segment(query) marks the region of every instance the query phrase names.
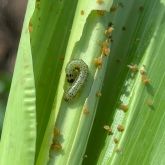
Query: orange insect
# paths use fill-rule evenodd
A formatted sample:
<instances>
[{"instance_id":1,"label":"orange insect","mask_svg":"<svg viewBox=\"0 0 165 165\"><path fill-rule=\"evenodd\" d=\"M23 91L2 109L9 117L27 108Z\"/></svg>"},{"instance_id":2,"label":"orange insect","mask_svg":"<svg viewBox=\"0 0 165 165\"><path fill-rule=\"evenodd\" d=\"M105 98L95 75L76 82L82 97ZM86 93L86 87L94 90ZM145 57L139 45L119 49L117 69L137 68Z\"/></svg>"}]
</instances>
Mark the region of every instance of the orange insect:
<instances>
[{"instance_id":1,"label":"orange insect","mask_svg":"<svg viewBox=\"0 0 165 165\"><path fill-rule=\"evenodd\" d=\"M127 112L128 110L128 105L121 103L119 107L123 112Z\"/></svg>"},{"instance_id":2,"label":"orange insect","mask_svg":"<svg viewBox=\"0 0 165 165\"><path fill-rule=\"evenodd\" d=\"M99 97L103 96L102 95L102 93L98 91L97 93L96 91L96 96Z\"/></svg>"},{"instance_id":3,"label":"orange insect","mask_svg":"<svg viewBox=\"0 0 165 165\"><path fill-rule=\"evenodd\" d=\"M146 85L148 85L150 83L150 79L148 78L147 73L144 67L144 66L140 69L141 79L142 83Z\"/></svg>"},{"instance_id":4,"label":"orange insect","mask_svg":"<svg viewBox=\"0 0 165 165\"><path fill-rule=\"evenodd\" d=\"M56 151L60 151L62 149L62 145L58 142L57 141L55 142L51 145L51 149Z\"/></svg>"},{"instance_id":5,"label":"orange insect","mask_svg":"<svg viewBox=\"0 0 165 165\"><path fill-rule=\"evenodd\" d=\"M110 48L109 47L110 43L109 40L104 41L102 44L102 48L101 46L102 50L103 55L108 56L110 52Z\"/></svg>"},{"instance_id":6,"label":"orange insect","mask_svg":"<svg viewBox=\"0 0 165 165\"><path fill-rule=\"evenodd\" d=\"M118 125L117 128L119 132L123 132L124 130L124 126L122 125Z\"/></svg>"},{"instance_id":7,"label":"orange insect","mask_svg":"<svg viewBox=\"0 0 165 165\"><path fill-rule=\"evenodd\" d=\"M94 62L95 66L99 68L99 70L102 66L102 62L103 63L102 57L97 57L99 58L95 58Z\"/></svg>"}]
</instances>

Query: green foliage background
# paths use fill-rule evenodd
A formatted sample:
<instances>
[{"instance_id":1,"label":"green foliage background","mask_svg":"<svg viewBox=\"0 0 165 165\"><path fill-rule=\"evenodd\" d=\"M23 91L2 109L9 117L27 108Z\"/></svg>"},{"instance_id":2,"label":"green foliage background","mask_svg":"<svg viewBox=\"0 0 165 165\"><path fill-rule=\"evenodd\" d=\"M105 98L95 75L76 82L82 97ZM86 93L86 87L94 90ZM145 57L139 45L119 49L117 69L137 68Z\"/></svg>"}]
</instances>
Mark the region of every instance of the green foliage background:
<instances>
[{"instance_id":1,"label":"green foliage background","mask_svg":"<svg viewBox=\"0 0 165 165\"><path fill-rule=\"evenodd\" d=\"M163 131L165 127L164 123L165 92L164 88L165 80L164 64L165 24L164 20L165 16L165 0L123 0L121 1L115 0L112 5L112 0L106 0L100 4L95 1L79 0L59 0L45 1L47 0L35 1L29 0L21 39L9 98L4 122L0 147L1 158L0 159L0 164L36 164L40 165L45 164L89 164L140 164L165 164L164 158L165 140ZM89 77L84 88L72 103L65 103L62 97L63 93L63 89L66 84L65 79L65 67L69 60L75 58L81 58L89 65ZM114 30L112 34L113 41L110 45L111 51L109 57L103 57L103 64L101 69L95 68L93 60L101 55L101 49L100 45L106 38L104 32L107 28L109 23L113 23ZM61 135L57 139L63 147L61 151L49 151L52 141L54 124L61 131ZM151 82L145 85L142 81L142 76L139 71L135 75L126 65L137 64L139 70L145 68L147 77ZM112 127L113 135L109 135L103 128L106 124ZM124 113L119 107L122 102L129 107L128 112ZM124 125L124 133L117 130L118 125ZM83 114L83 110L86 105L89 111L88 115ZM101 97L99 98L95 95L97 91L101 92ZM114 138L119 140L118 144L114 144Z\"/></svg>"}]
</instances>

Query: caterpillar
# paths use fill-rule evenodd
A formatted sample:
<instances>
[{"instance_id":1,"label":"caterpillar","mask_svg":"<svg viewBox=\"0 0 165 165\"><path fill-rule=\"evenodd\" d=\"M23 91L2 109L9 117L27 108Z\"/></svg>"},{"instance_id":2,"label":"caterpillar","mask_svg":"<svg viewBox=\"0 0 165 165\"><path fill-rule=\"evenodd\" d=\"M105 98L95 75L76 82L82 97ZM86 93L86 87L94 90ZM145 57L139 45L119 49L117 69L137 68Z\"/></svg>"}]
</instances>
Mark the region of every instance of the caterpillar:
<instances>
[{"instance_id":1,"label":"caterpillar","mask_svg":"<svg viewBox=\"0 0 165 165\"><path fill-rule=\"evenodd\" d=\"M65 71L66 73L66 78L68 83L71 83L71 85L64 93L64 99L65 101L69 101L73 99L82 87L85 82L87 78L88 72L88 65L81 59L75 59L71 61L67 64Z\"/></svg>"}]
</instances>

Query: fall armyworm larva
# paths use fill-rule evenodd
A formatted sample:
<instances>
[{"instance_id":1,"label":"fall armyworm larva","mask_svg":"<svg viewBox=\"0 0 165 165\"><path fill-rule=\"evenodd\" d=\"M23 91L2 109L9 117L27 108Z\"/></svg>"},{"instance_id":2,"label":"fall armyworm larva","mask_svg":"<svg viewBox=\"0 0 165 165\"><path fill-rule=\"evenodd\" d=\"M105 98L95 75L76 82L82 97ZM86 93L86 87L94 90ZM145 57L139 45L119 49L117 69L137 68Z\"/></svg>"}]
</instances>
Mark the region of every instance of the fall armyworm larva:
<instances>
[{"instance_id":1,"label":"fall armyworm larva","mask_svg":"<svg viewBox=\"0 0 165 165\"><path fill-rule=\"evenodd\" d=\"M67 79L68 82L71 83L71 86L65 91L64 96L64 100L67 101L72 100L76 95L82 87L85 82L87 78L88 72L88 65L81 59L73 59L75 60L71 60L67 65L65 70Z\"/></svg>"}]
</instances>

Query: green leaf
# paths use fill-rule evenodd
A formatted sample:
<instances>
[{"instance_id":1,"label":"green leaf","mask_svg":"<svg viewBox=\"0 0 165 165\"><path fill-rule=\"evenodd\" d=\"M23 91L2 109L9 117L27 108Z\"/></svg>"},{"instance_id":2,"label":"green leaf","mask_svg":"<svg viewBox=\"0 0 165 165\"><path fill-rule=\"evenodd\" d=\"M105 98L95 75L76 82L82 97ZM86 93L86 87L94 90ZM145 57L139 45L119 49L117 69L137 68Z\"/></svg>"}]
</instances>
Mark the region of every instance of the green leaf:
<instances>
[{"instance_id":1,"label":"green leaf","mask_svg":"<svg viewBox=\"0 0 165 165\"><path fill-rule=\"evenodd\" d=\"M165 126L164 111L165 104L164 99L165 95L164 88L165 80L164 63L165 25L164 21L165 15L165 0L143 0L139 1L133 0L124 0L120 2L115 0L111 8L112 0L100 0L94 1L85 0L73 1L69 0L57 1L37 0L36 3L29 1L17 58L11 89L6 112L0 146L0 154L1 152L0 164L21 164L29 165L34 164L38 165L51 164L106 164L118 165L131 164L165 164L164 153L164 131ZM88 78L83 87L73 100L66 102L63 98L64 92L69 85L66 80L65 69L68 62L73 59L83 59L88 66L89 70ZM114 30L112 36L112 42L110 42L110 36L105 35L108 25L113 23ZM105 48L111 48L110 55L105 57L104 48L104 42L110 44ZM101 67L97 63L96 58L101 58ZM53 136L53 128L55 133Z\"/></svg>"},{"instance_id":2,"label":"green leaf","mask_svg":"<svg viewBox=\"0 0 165 165\"><path fill-rule=\"evenodd\" d=\"M164 164L164 136L163 131L165 127L164 109L165 105L164 99L165 95L164 90L165 76L164 67L165 63L163 59L165 36L164 26L165 10L165 1L151 1L147 0L139 1L133 1L123 1L123 7L119 7L115 12L112 12L112 22L114 23L113 42L111 50L109 65L104 82L105 83L102 92L102 96L98 105L98 109L92 130L90 136L86 152L87 157L84 160L83 164L115 164L119 165L130 164L157 164ZM140 73L134 74L129 69L127 66L132 64L138 64L139 69L145 68L146 72L145 76ZM109 136L103 128L106 125L110 125L114 134ZM128 112L124 113L120 108L121 102L129 107ZM124 133L120 132L117 128L120 124L124 127ZM144 83L145 78L150 80L149 85ZM114 142L114 138L118 139L119 143L117 144ZM114 4L115 6L119 3L115 0Z\"/></svg>"},{"instance_id":3,"label":"green leaf","mask_svg":"<svg viewBox=\"0 0 165 165\"><path fill-rule=\"evenodd\" d=\"M16 66L14 72L11 88L4 120L0 146L0 151L1 155L0 160L0 164L6 164L19 165L17 164L32 165L34 162L34 158L36 138L36 124L35 101L35 92L34 79L32 61L30 42L29 33L28 34L29 21L33 11L34 1L29 1L28 5L21 38L16 62Z\"/></svg>"},{"instance_id":4,"label":"green leaf","mask_svg":"<svg viewBox=\"0 0 165 165\"><path fill-rule=\"evenodd\" d=\"M99 99L96 95L102 85L102 81L105 74L107 59L108 61L108 55L107 57L102 54L102 49L100 45L106 40L104 32L108 26L109 20L109 13L105 11L109 9L112 2L107 0L103 6L97 3L98 2L91 1L89 6L89 1L79 1L76 11L71 33L68 44L61 76L58 88L58 92L55 101L54 106L56 111L59 111L58 117L56 122L56 126L61 132L61 137L54 137L55 141L59 142L62 146L62 150L58 152L56 151L52 151L50 157L50 164L80 164L82 160L88 138L95 113L98 100ZM66 83L65 78L65 69L67 62L73 59L83 59L89 67L89 75L87 81L84 85L84 88L79 92L78 96L69 102L64 101L63 96L63 91L64 93ZM102 58L103 65L100 70L94 65L94 61L97 56ZM84 109L89 110L89 115L85 114ZM84 14L82 14L82 9L83 11Z\"/></svg>"},{"instance_id":5,"label":"green leaf","mask_svg":"<svg viewBox=\"0 0 165 165\"><path fill-rule=\"evenodd\" d=\"M30 22L31 28L31 43L33 59L34 70L36 90L36 101L37 123L37 129L36 160L36 164L46 164L49 158L49 152L52 141L52 138L55 120L58 113L59 112L52 109L54 100L55 99L58 85L66 49L67 44L73 21L74 14L77 2L77 0L65 0L61 1L53 0L51 1L43 0L41 1L37 1L35 10Z\"/></svg>"}]
</instances>

